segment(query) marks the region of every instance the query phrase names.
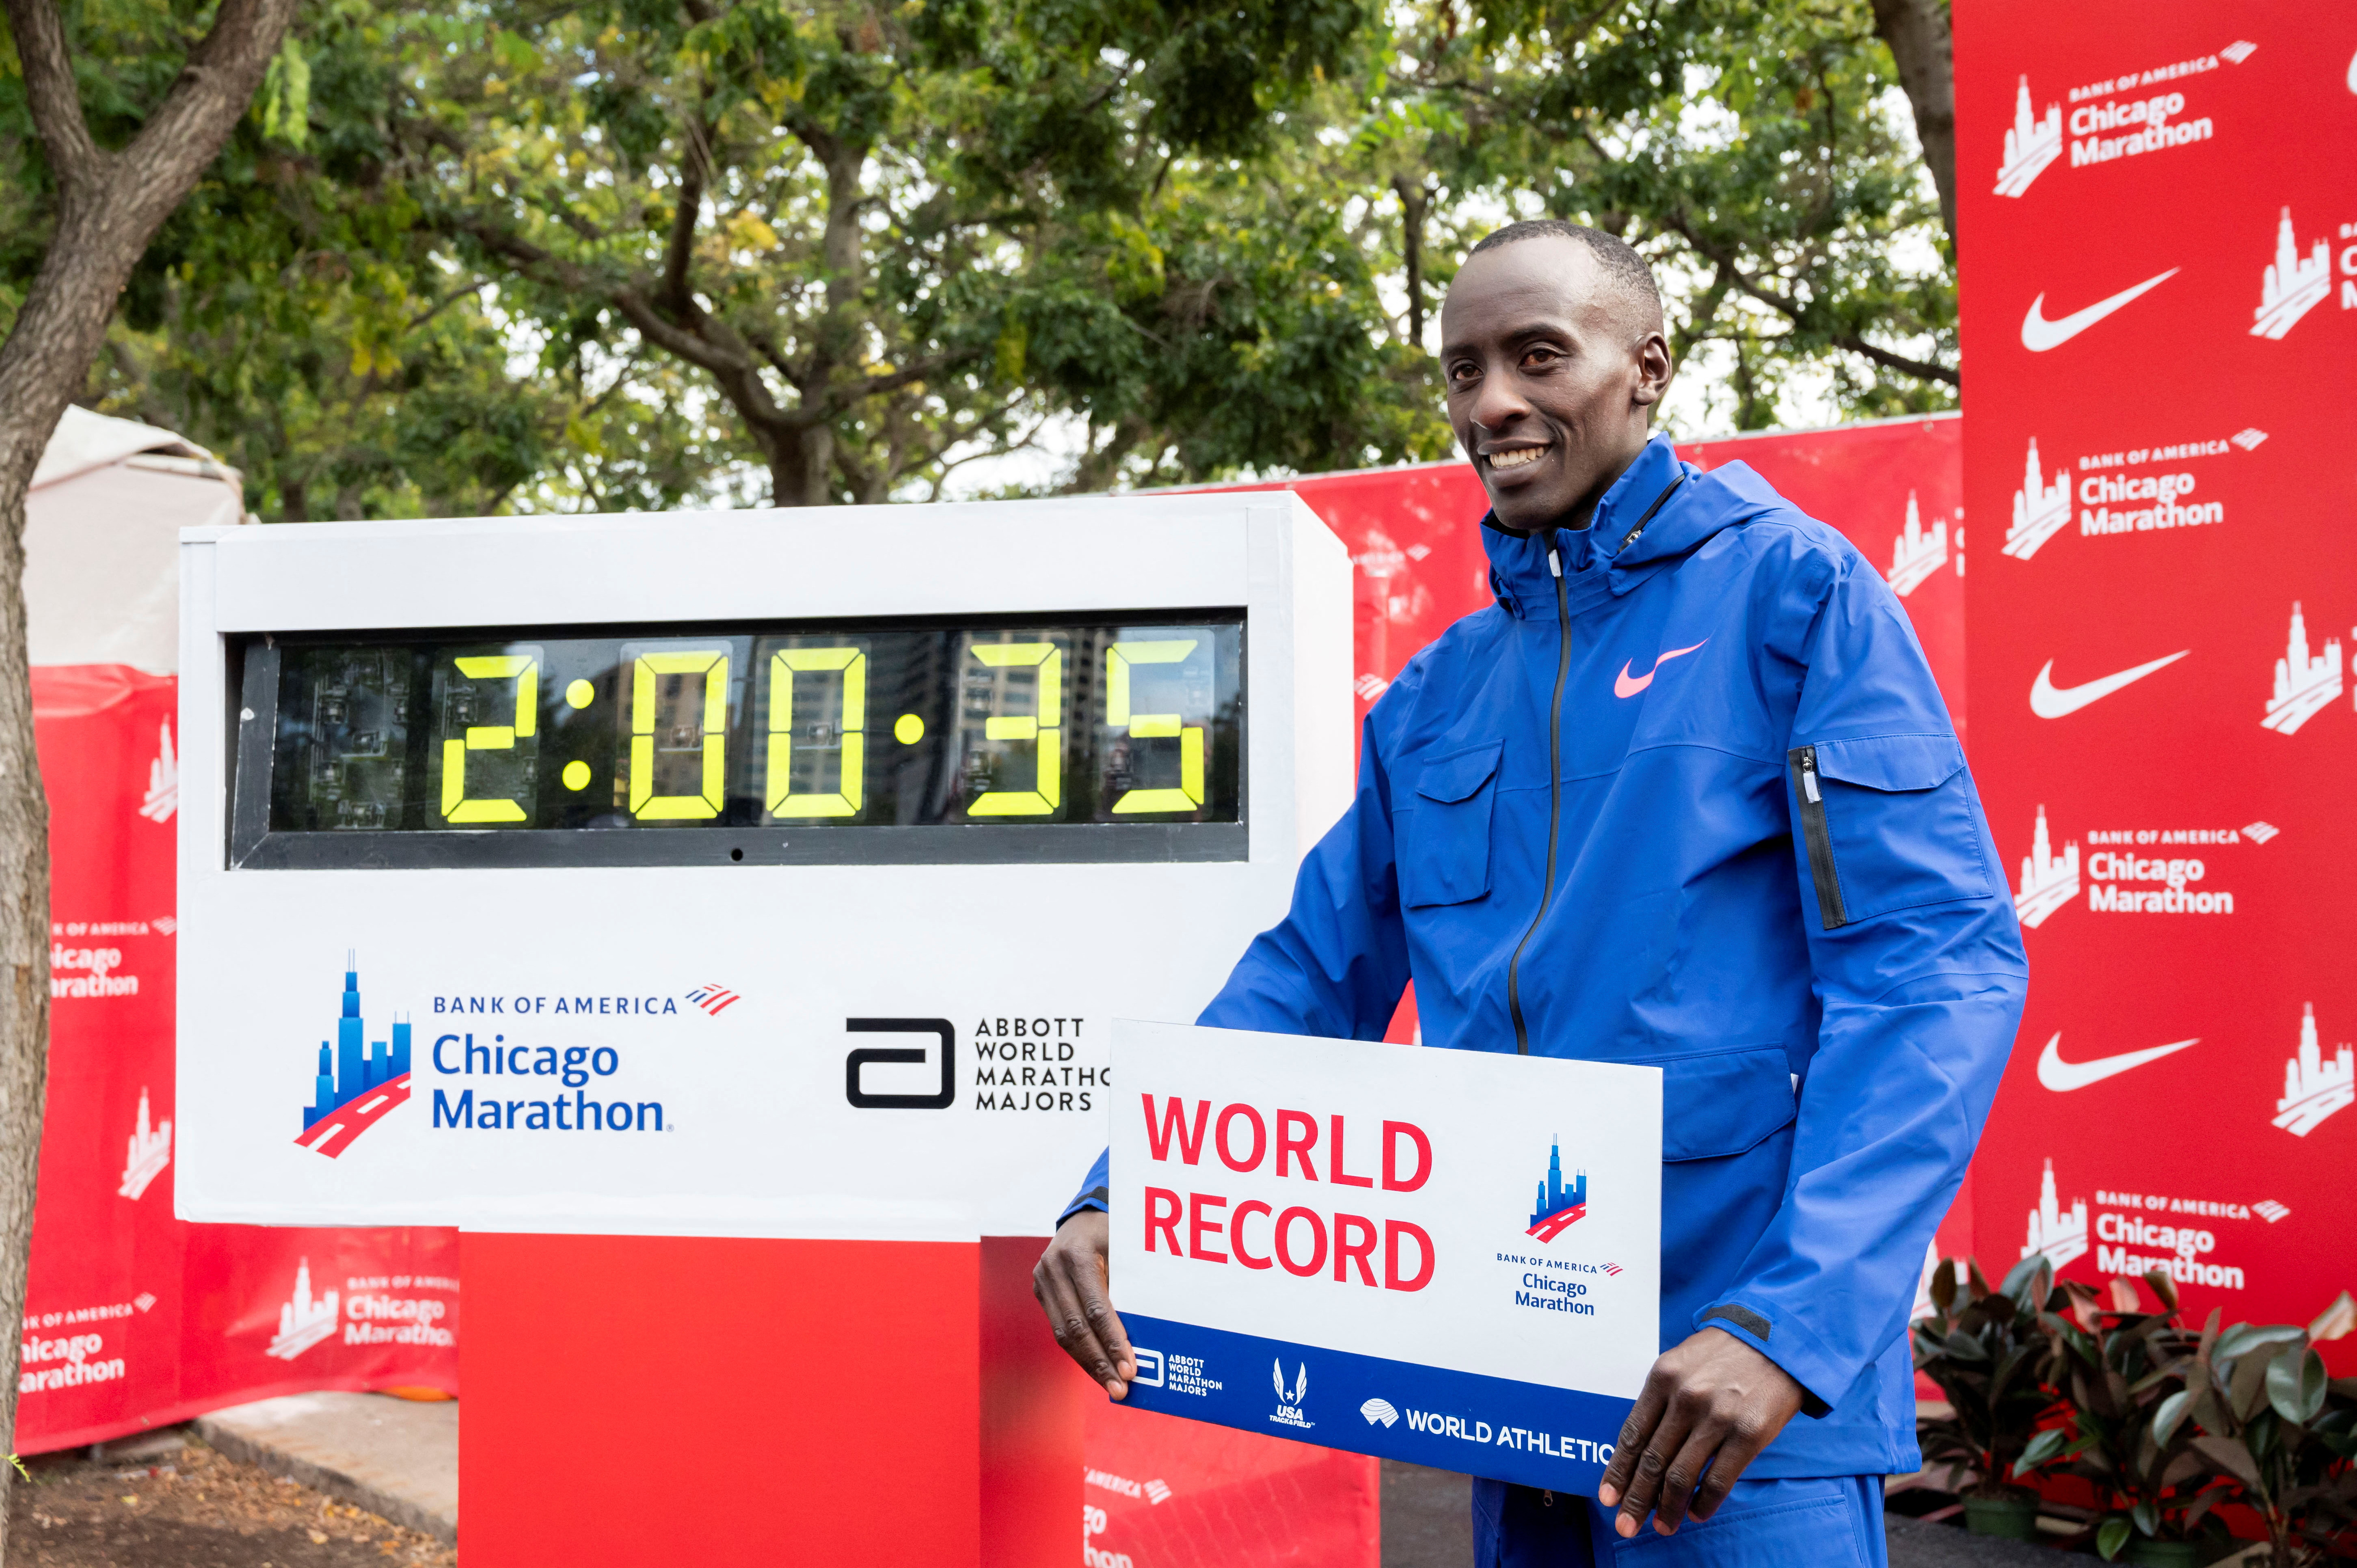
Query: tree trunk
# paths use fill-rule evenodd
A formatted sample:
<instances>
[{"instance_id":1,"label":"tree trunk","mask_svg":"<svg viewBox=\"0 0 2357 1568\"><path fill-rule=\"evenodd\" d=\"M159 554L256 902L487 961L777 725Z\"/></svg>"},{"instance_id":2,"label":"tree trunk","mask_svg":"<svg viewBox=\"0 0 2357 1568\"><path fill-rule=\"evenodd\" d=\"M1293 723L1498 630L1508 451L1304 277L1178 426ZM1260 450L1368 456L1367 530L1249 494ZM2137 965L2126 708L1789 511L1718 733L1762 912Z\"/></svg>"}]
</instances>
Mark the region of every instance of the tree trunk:
<instances>
[{"instance_id":1,"label":"tree trunk","mask_svg":"<svg viewBox=\"0 0 2357 1568\"><path fill-rule=\"evenodd\" d=\"M1953 247L1955 237L1955 173L1954 88L1949 0L1871 0L1878 32L1890 48L1913 112L1922 158L1935 183L1944 226Z\"/></svg>"},{"instance_id":2,"label":"tree trunk","mask_svg":"<svg viewBox=\"0 0 2357 1568\"><path fill-rule=\"evenodd\" d=\"M1405 339L1410 348L1422 349L1424 337L1425 302L1423 281L1423 248L1425 223L1431 194L1418 182L1399 175L1391 182L1403 205L1403 250L1406 293Z\"/></svg>"},{"instance_id":3,"label":"tree trunk","mask_svg":"<svg viewBox=\"0 0 2357 1568\"><path fill-rule=\"evenodd\" d=\"M0 1320L10 1326L0 1351L0 1415L13 1450L27 1264L44 1101L49 991L47 814L35 746L22 585L25 508L32 473L65 408L84 384L122 289L155 231L179 203L235 127L292 17L296 0L222 0L211 30L191 53L167 95L127 148L111 153L95 145L82 116L59 8L50 0L5 0L33 121L57 189L57 224L38 272L0 352ZM0 1554L5 1554L7 1467L0 1465Z\"/></svg>"}]
</instances>

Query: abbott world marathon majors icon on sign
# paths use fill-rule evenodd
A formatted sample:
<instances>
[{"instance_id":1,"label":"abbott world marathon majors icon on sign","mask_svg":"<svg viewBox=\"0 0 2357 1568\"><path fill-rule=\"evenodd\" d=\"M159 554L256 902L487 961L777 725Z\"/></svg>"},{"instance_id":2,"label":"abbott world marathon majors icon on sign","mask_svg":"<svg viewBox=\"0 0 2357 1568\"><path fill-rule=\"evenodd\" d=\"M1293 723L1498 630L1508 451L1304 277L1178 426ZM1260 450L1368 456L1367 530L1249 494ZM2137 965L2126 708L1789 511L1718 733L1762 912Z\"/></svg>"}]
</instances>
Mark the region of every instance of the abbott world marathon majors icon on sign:
<instances>
[{"instance_id":1,"label":"abbott world marathon majors icon on sign","mask_svg":"<svg viewBox=\"0 0 2357 1568\"><path fill-rule=\"evenodd\" d=\"M1257 494L746 514L195 530L185 539L178 1211L190 1219L289 1224L453 1224L482 1230L938 1240L1044 1233L1103 1139L1115 1012L1192 1017L1254 933L1282 915L1297 858L1346 804L1351 764L1350 566L1332 534L1290 495Z\"/></svg>"},{"instance_id":2,"label":"abbott world marathon majors icon on sign","mask_svg":"<svg viewBox=\"0 0 2357 1568\"><path fill-rule=\"evenodd\" d=\"M1139 1359L1130 1402L1143 1409L1457 1471L1591 1495L1658 1349L1663 1074L1655 1068L1120 1021L1115 1025L1111 1170L1111 1289Z\"/></svg>"}]
</instances>

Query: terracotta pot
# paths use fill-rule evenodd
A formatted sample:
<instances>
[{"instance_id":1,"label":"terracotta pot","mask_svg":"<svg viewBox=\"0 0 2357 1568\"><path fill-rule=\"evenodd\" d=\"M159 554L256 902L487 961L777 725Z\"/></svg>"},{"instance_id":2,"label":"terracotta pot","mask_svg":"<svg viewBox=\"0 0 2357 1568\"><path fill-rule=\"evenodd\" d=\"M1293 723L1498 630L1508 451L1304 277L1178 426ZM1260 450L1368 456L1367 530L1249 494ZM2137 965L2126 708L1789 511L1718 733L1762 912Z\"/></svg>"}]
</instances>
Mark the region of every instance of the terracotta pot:
<instances>
[{"instance_id":1,"label":"terracotta pot","mask_svg":"<svg viewBox=\"0 0 2357 1568\"><path fill-rule=\"evenodd\" d=\"M1966 1497L1963 1500L1966 1530L1974 1534L2021 1541L2038 1540L2036 1523L2039 1504L2033 1497Z\"/></svg>"}]
</instances>

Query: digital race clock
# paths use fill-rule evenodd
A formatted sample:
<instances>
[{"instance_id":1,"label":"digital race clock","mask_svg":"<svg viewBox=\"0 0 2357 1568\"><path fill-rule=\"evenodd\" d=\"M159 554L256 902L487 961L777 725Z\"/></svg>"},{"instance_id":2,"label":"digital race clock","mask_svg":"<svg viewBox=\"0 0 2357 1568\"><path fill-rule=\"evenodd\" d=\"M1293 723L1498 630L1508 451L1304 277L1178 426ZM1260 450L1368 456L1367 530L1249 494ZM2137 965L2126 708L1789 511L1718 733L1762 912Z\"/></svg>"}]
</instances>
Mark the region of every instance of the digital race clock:
<instances>
[{"instance_id":1,"label":"digital race clock","mask_svg":"<svg viewBox=\"0 0 2357 1568\"><path fill-rule=\"evenodd\" d=\"M245 724L234 789L232 865L247 867L875 863L1243 858L1242 611L886 623L522 628L427 639L398 635L240 639Z\"/></svg>"},{"instance_id":2,"label":"digital race clock","mask_svg":"<svg viewBox=\"0 0 2357 1568\"><path fill-rule=\"evenodd\" d=\"M189 1219L291 1224L454 1224L477 1230L933 1240L1045 1233L1107 1135L1112 1018L1193 1019L1255 933L1283 915L1298 859L1348 802L1351 774L1351 567L1340 542L1295 498L1283 492L710 514L284 525L190 532L182 542L181 833L176 1206Z\"/></svg>"}]
</instances>

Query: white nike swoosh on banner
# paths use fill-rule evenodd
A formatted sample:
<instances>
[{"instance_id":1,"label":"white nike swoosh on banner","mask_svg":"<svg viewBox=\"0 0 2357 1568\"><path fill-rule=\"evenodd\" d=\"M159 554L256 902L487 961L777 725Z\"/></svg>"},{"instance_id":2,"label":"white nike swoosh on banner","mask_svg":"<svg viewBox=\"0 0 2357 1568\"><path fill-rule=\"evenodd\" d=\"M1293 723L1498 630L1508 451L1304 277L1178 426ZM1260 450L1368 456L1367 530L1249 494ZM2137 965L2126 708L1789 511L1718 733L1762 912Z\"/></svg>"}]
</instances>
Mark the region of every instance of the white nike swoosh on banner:
<instances>
[{"instance_id":1,"label":"white nike swoosh on banner","mask_svg":"<svg viewBox=\"0 0 2357 1568\"><path fill-rule=\"evenodd\" d=\"M2175 267L2069 316L2050 321L2042 317L2043 291L2037 295L2022 323L2020 337L2024 348L2033 352L2043 352L2061 345L2175 274L2180 269Z\"/></svg>"},{"instance_id":2,"label":"white nike swoosh on banner","mask_svg":"<svg viewBox=\"0 0 2357 1568\"><path fill-rule=\"evenodd\" d=\"M2066 1092L2081 1089L2198 1044L2198 1037L2076 1063L2063 1061L2059 1052L2059 1030L2046 1044L2038 1064L2039 1082L2049 1090Z\"/></svg>"},{"instance_id":3,"label":"white nike swoosh on banner","mask_svg":"<svg viewBox=\"0 0 2357 1568\"><path fill-rule=\"evenodd\" d=\"M2180 651L2080 685L2058 688L2050 682L2051 660L2048 660L2036 676L2029 696L2029 704L2034 715L2048 719L2061 718L2108 695L2186 656L2190 650Z\"/></svg>"}]
</instances>

